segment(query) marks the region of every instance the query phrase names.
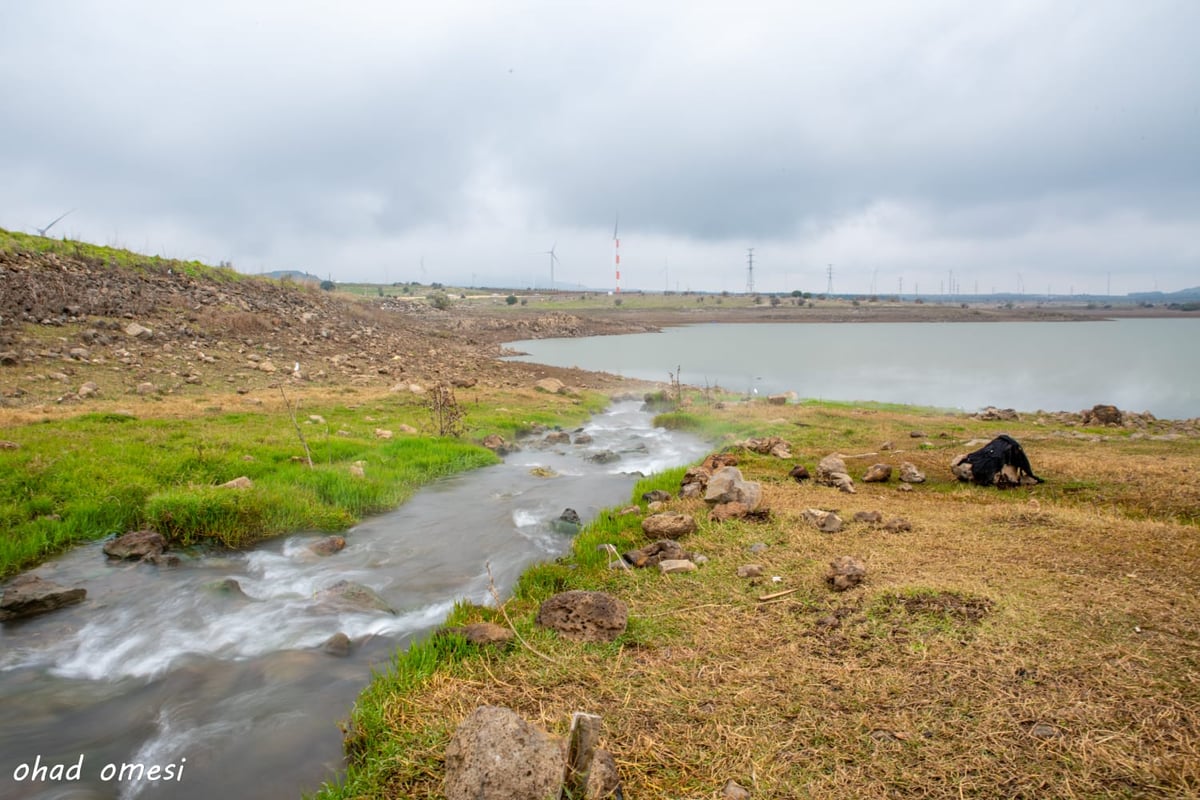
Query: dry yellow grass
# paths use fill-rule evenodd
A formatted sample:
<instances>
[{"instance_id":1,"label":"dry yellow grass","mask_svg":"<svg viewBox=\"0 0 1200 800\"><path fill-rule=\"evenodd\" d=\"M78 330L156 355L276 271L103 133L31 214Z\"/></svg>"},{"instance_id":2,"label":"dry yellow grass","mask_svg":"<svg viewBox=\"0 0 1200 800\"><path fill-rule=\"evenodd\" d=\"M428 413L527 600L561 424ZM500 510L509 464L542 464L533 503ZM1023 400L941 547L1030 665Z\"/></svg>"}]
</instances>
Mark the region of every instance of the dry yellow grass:
<instances>
[{"instance_id":1,"label":"dry yellow grass","mask_svg":"<svg viewBox=\"0 0 1200 800\"><path fill-rule=\"evenodd\" d=\"M721 413L793 433L798 462L810 465L833 449L862 454L886 438L909 449L908 430L923 426L933 447L850 459L856 478L867 463L914 461L931 479L907 493L893 483L863 485L852 495L786 478L791 461L743 455L742 472L764 483L770 521L711 523L699 501L671 501L704 521L686 545L711 559L697 573L682 575L597 570L582 580L620 596L630 607L630 631L613 646L577 645L531 627L536 603L513 599L506 610L534 645L560 662L551 665L521 648L462 661L385 704L393 735L404 744L385 784L391 797L438 797L441 753L455 725L480 703L505 705L560 734L574 710L602 715L606 745L616 756L629 798L714 798L731 778L762 798L931 797L1193 797L1200 794L1200 537L1196 524L1197 442L1080 441L1022 423L1011 425L1046 485L1007 492L952 483L946 466L965 439L997 428L963 418L884 411L739 408ZM800 517L808 506L837 510L848 522L857 510L910 520L910 532L891 533L876 525L849 522L840 533L823 534ZM851 554L867 563L868 577L858 589L834 594L823 582L829 560ZM736 568L751 561L767 567L764 579L738 579ZM784 588L798 591L767 603L757 598Z\"/></svg>"}]
</instances>

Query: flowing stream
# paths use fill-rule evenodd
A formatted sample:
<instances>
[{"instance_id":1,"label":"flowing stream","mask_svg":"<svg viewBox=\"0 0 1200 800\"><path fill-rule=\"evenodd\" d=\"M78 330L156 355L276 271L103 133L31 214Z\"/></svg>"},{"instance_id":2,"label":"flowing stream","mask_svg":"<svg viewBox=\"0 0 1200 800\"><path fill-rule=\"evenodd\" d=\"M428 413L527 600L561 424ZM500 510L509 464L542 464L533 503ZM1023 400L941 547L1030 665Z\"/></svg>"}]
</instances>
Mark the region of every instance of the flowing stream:
<instances>
[{"instance_id":1,"label":"flowing stream","mask_svg":"<svg viewBox=\"0 0 1200 800\"><path fill-rule=\"evenodd\" d=\"M692 461L707 449L698 439L656 428L638 403L622 402L583 426L593 442L550 446L531 439L502 464L454 476L427 487L398 509L363 522L346 535L347 547L333 556L315 557L308 547L322 534L297 534L239 553L191 553L175 568L109 562L96 544L79 547L34 571L60 584L88 588L86 602L26 621L0 624L0 797L75 800L86 798L295 798L337 775L343 765L339 720L346 718L357 694L397 648L437 627L458 599L490 604L486 566L489 562L498 591L507 594L525 567L566 553L572 537L553 524L566 507L575 509L586 523L603 508L626 503L638 476ZM340 579L374 588L398 613L330 610L314 595ZM330 656L320 646L339 631L355 642L349 657ZM587 458L605 450L620 454L618 461L601 464ZM225 580L235 579L245 595L221 590ZM535 466L553 470L553 478L533 475Z\"/></svg>"}]
</instances>

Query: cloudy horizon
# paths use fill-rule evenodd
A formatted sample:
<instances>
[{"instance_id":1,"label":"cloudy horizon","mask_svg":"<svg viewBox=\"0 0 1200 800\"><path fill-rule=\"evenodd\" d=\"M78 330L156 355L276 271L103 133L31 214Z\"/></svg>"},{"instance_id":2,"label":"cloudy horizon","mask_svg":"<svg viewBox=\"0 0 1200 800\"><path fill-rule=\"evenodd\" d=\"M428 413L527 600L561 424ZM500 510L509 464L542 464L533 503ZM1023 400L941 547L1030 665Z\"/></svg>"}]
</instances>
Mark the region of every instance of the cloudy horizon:
<instances>
[{"instance_id":1,"label":"cloudy horizon","mask_svg":"<svg viewBox=\"0 0 1200 800\"><path fill-rule=\"evenodd\" d=\"M555 283L613 288L613 228L619 216L622 289L745 291L748 248L753 248L757 291L825 291L866 294L981 292L1120 294L1200 286L1200 146L1200 4L1165 0L1080 2L744 3L408 3L148 2L67 2L0 7L6 42L1 52L0 227L32 233L70 210L48 233L177 258L230 262L247 273L295 269L339 280L549 287L551 247L555 248Z\"/></svg>"}]
</instances>

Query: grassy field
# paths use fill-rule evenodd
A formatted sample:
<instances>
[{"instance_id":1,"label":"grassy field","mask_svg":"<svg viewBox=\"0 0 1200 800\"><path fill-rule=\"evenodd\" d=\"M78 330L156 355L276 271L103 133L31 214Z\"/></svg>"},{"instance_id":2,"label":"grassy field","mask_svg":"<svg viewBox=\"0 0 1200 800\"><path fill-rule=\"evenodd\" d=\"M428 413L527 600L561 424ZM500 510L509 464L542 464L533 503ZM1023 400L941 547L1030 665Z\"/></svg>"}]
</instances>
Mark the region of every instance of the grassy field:
<instances>
[{"instance_id":1,"label":"grassy field","mask_svg":"<svg viewBox=\"0 0 1200 800\"><path fill-rule=\"evenodd\" d=\"M443 475L496 462L495 455L471 441L496 432L510 439L536 425L576 425L602 406L605 398L590 394L577 403L531 391L495 395L486 402L462 400L467 439L435 437L429 408L416 397L343 391L340 402L336 393L309 393L295 419L281 395L250 410L229 411L217 404L201 410L185 399L141 405L145 416L112 410L5 427L3 438L18 446L0 449L0 576L11 574L71 545L151 526L178 545L207 544L241 548L259 539L300 529L341 530L366 515L396 506L418 486ZM221 484L241 476L250 477L254 488L243 490L219 488ZM392 438L382 438L378 431L392 431ZM419 432L403 433L403 425Z\"/></svg>"},{"instance_id":2,"label":"grassy field","mask_svg":"<svg viewBox=\"0 0 1200 800\"><path fill-rule=\"evenodd\" d=\"M628 797L714 798L733 779L760 798L909 797L1193 797L1200 794L1200 486L1193 475L1200 457L1198 440L1156 441L1119 430L1064 428L1046 421L988 422L926 410L820 404L707 406L701 403L662 418L671 425L698 430L726 444L749 435L780 435L793 445L794 460L738 453L744 475L763 483L770 520L711 522L701 501L674 499L668 507L696 515L700 529L683 543L710 560L691 575L612 570L596 545L610 542L622 551L644 543L639 515L604 515L578 537L572 557L528 571L503 611L523 638L550 661L517 644L502 652L480 649L454 636L434 637L406 651L364 692L347 727L348 776L319 793L322 798L439 797L444 748L459 721L480 704L505 705L552 732L563 734L574 710L602 715L605 747L615 754ZM629 630L611 645L576 644L533 624L539 603L557 591L575 588L608 590L630 606ZM1003 430L1019 438L1045 484L1009 492L959 483L950 476L947 463L973 439L989 439ZM843 452L856 480L871 463L912 461L929 479L906 493L896 484L857 484L857 494L790 480L787 470ZM876 524L850 522L839 534L821 533L801 516L810 507L836 511L848 522L858 510L908 520L912 530L893 533ZM866 582L845 593L832 592L825 580L828 561L845 554L867 563ZM452 621L507 621L495 608L459 607ZM682 469L643 480L633 497L655 487L677 492ZM752 561L766 567L762 579L738 579L737 568Z\"/></svg>"}]
</instances>

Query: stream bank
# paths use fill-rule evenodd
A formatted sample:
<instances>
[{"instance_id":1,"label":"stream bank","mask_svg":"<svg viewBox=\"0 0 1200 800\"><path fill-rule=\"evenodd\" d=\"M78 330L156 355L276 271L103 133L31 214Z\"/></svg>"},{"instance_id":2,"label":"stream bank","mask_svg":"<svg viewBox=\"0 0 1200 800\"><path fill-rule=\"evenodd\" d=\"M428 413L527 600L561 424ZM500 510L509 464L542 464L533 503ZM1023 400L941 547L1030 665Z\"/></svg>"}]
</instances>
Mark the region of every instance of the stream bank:
<instances>
[{"instance_id":1,"label":"stream bank","mask_svg":"<svg viewBox=\"0 0 1200 800\"><path fill-rule=\"evenodd\" d=\"M422 490L400 508L363 522L347 534L347 547L333 556L318 557L309 548L322 534L302 532L241 553L193 553L174 569L107 561L98 543L77 548L33 572L63 585L86 585L89 598L82 604L0 628L0 695L7 713L0 727L0 795L13 798L132 798L166 788L167 766L173 766L168 792L172 798L210 797L293 798L335 777L344 764L337 721L343 718L374 669L382 669L396 649L436 628L458 599L489 603L487 564L501 593L507 593L527 565L565 553L572 537L552 525L565 508L574 508L585 523L604 508L626 502L638 476L690 461L707 450L700 439L655 428L636 402L622 402L596 417L565 443L528 440L502 464L447 478ZM326 587L344 579L374 589L397 613L329 608L316 597ZM320 646L336 633L345 633L354 644L347 657L331 657ZM141 781L133 769L120 773L122 765L142 765ZM157 782L145 778L158 765ZM235 580L242 591L224 591Z\"/></svg>"}]
</instances>

